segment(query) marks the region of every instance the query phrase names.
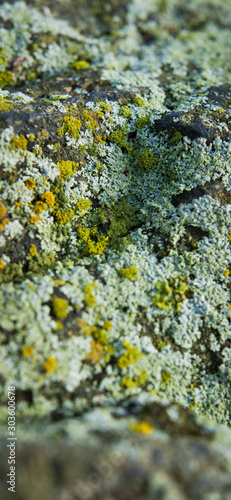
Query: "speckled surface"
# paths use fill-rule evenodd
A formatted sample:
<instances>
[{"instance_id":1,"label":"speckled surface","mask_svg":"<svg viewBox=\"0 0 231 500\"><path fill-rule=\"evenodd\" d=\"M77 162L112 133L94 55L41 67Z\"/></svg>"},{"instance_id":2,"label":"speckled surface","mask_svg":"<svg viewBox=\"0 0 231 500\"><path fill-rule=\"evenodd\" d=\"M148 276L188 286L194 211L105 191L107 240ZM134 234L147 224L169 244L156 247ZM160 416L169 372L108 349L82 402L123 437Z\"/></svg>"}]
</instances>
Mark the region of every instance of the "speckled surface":
<instances>
[{"instance_id":1,"label":"speckled surface","mask_svg":"<svg viewBox=\"0 0 231 500\"><path fill-rule=\"evenodd\" d=\"M226 432L230 440L231 324L230 268L231 262L231 113L230 40L231 8L224 0L214 0L209 7L206 2L155 1L120 3L120 15L112 17L113 1L107 9L108 16L99 21L100 2L89 5L90 24L87 31L83 13L78 19L74 4L67 2L67 15L60 19L51 15L52 5L27 2L3 3L0 7L1 32L0 51L0 201L1 357L0 372L2 405L0 411L3 436L7 412L6 389L8 385L16 385L18 431L23 441L36 440L41 426L51 441L63 432L76 443L85 441L78 429L93 434L102 421L106 434L121 435L121 446L127 449L134 433L150 435L153 447L158 440L158 423L145 413L145 398L162 407L165 401L176 411L188 412L188 420L205 418L204 429L213 419L215 444L220 432ZM187 438L188 428L182 424L180 432L168 423L160 429L170 444L176 435ZM126 402L136 400L139 410L134 416L125 410ZM62 15L59 7L65 10L64 2L59 2L53 15ZM218 490L216 499L227 499ZM213 500L202 492L200 499ZM183 498L194 498L190 492ZM68 18L73 7L72 21Z\"/></svg>"}]
</instances>

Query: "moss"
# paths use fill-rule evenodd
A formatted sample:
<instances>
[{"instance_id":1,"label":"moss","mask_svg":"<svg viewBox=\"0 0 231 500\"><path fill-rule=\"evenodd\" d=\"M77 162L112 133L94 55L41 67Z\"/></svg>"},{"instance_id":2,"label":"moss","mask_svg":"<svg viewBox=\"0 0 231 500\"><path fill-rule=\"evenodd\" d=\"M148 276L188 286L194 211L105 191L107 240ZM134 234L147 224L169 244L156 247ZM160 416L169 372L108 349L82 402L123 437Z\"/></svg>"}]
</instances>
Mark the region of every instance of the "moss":
<instances>
[{"instance_id":1,"label":"moss","mask_svg":"<svg viewBox=\"0 0 231 500\"><path fill-rule=\"evenodd\" d=\"M147 170L154 168L155 168L159 161L159 157L154 156L151 150L145 150L137 156L137 166L140 168Z\"/></svg>"},{"instance_id":2,"label":"moss","mask_svg":"<svg viewBox=\"0 0 231 500\"><path fill-rule=\"evenodd\" d=\"M131 280L137 279L137 278L139 271L135 266L131 266L128 268L122 268L119 272L119 273L122 278L125 278Z\"/></svg>"},{"instance_id":3,"label":"moss","mask_svg":"<svg viewBox=\"0 0 231 500\"><path fill-rule=\"evenodd\" d=\"M59 319L65 319L68 313L67 311L68 307L68 301L62 298L57 297L53 299L52 306L52 310L54 315Z\"/></svg>"},{"instance_id":4,"label":"moss","mask_svg":"<svg viewBox=\"0 0 231 500\"><path fill-rule=\"evenodd\" d=\"M13 82L12 73L11 71L0 71L0 88L6 88L4 87L12 85Z\"/></svg>"},{"instance_id":5,"label":"moss","mask_svg":"<svg viewBox=\"0 0 231 500\"><path fill-rule=\"evenodd\" d=\"M66 134L67 134L71 137L78 139L79 139L79 134L82 123L82 122L79 118L75 118L72 116L64 116L64 117L60 119L64 122L62 126L57 128L56 131L58 135L62 137Z\"/></svg>"},{"instance_id":6,"label":"moss","mask_svg":"<svg viewBox=\"0 0 231 500\"><path fill-rule=\"evenodd\" d=\"M90 65L90 63L88 61L80 60L78 61L77 61L71 64L71 68L78 70L80 70L87 69Z\"/></svg>"},{"instance_id":7,"label":"moss","mask_svg":"<svg viewBox=\"0 0 231 500\"><path fill-rule=\"evenodd\" d=\"M20 134L19 137L14 136L11 141L11 144L12 148L17 149L19 149L26 150L28 141L24 135Z\"/></svg>"}]
</instances>

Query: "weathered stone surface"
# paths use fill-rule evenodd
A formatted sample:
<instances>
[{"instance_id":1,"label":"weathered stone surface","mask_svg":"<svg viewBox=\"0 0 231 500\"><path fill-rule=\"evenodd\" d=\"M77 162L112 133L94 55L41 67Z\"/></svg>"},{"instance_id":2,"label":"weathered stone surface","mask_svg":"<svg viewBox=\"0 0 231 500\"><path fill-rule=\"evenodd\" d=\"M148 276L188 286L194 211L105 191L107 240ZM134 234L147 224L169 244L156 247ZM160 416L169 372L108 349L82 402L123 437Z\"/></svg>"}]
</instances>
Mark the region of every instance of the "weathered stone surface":
<instances>
[{"instance_id":1,"label":"weathered stone surface","mask_svg":"<svg viewBox=\"0 0 231 500\"><path fill-rule=\"evenodd\" d=\"M230 285L231 253L231 146L230 41L231 9L225 0L183 2L179 0L118 2L35 1L1 3L0 10L0 297L1 302L0 339L1 437L6 439L7 405L7 386L14 386L16 395L17 473L16 500L120 499L207 500L231 500L230 467L231 308ZM0 454L3 476L0 493L4 500L7 494L8 451L4 439Z\"/></svg>"}]
</instances>

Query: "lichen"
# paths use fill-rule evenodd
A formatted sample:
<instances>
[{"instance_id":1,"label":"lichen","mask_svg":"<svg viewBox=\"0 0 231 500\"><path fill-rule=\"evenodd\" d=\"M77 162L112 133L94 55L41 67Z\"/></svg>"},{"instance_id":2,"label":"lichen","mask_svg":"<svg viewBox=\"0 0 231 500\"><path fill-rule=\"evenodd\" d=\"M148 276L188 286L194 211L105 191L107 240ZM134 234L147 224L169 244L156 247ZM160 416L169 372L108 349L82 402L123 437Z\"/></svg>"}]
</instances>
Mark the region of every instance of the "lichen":
<instances>
[{"instance_id":1,"label":"lichen","mask_svg":"<svg viewBox=\"0 0 231 500\"><path fill-rule=\"evenodd\" d=\"M59 319L65 319L67 315L68 304L67 300L57 297L53 299L52 306L52 310L54 315Z\"/></svg>"},{"instance_id":2,"label":"lichen","mask_svg":"<svg viewBox=\"0 0 231 500\"><path fill-rule=\"evenodd\" d=\"M0 60L1 77L7 90L1 90L0 188L1 302L0 328L2 344L0 370L2 408L6 408L6 386L14 383L23 401L19 401L17 412L22 421L45 416L51 421L87 413L92 406L116 410L131 395L149 397L155 390L155 397L171 400L182 408L193 408L195 413L215 418L218 422L230 425L230 402L231 309L230 294L231 238L230 209L231 192L230 107L230 38L228 34L230 7L222 0L219 9L210 8L204 0L198 6L194 1L185 7L182 2L142 2L130 2L126 10L123 29L90 38L63 22L22 3L1 4L2 34ZM149 429L139 422L137 429Z\"/></svg>"}]
</instances>

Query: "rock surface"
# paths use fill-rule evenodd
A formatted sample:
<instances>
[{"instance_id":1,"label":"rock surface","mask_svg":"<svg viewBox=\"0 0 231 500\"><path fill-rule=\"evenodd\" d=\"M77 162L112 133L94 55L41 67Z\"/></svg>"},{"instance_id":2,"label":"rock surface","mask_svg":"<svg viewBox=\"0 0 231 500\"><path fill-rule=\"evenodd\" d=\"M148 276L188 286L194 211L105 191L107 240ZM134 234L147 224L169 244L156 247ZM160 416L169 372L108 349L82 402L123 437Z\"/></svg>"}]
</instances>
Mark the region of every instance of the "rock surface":
<instances>
[{"instance_id":1,"label":"rock surface","mask_svg":"<svg viewBox=\"0 0 231 500\"><path fill-rule=\"evenodd\" d=\"M231 308L230 285L231 255L231 115L230 42L231 8L225 0L199 1L164 0L111 2L38 1L1 3L0 10L0 278L1 313L0 318L1 454L3 477L0 492L2 499L7 495L6 475L9 471L7 437L7 387L14 386L16 395L17 475L15 499L39 500L45 496L51 500L96 499L231 500L231 434L230 427L231 363Z\"/></svg>"}]
</instances>

